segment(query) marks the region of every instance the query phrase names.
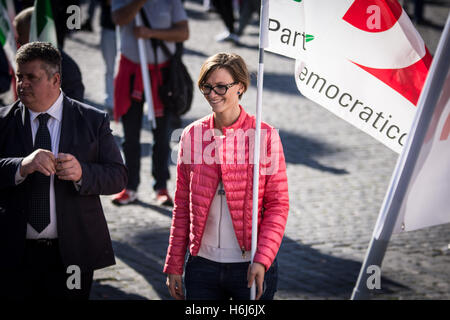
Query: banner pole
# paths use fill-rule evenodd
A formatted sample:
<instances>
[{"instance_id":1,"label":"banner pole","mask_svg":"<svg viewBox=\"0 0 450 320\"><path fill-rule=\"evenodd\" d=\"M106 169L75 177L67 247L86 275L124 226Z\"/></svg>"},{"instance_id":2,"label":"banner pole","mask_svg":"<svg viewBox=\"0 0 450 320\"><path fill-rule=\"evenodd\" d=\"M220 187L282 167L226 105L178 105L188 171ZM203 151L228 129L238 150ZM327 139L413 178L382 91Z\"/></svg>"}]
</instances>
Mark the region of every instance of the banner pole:
<instances>
[{"instance_id":1,"label":"banner pole","mask_svg":"<svg viewBox=\"0 0 450 320\"><path fill-rule=\"evenodd\" d=\"M147 58L145 48L144 39L140 38L137 39L139 52L141 70L144 87L145 100L146 100L148 108L148 119L152 124L152 128L155 129L156 127L156 122L154 112L153 100L152 96L151 87L151 81L149 75L149 71L147 65ZM136 26L141 26L143 25L141 17L139 13L135 16Z\"/></svg>"},{"instance_id":2,"label":"banner pole","mask_svg":"<svg viewBox=\"0 0 450 320\"><path fill-rule=\"evenodd\" d=\"M403 150L397 163L375 227L370 244L355 287L351 297L352 300L369 299L369 290L367 285L367 281L370 275L367 271L370 266L376 266L381 269L381 264L391 236L397 221L398 215L408 186L422 145L437 103L448 73L450 61L450 15L449 15L438 45L435 56L423 87L418 103L418 108L412 125L411 130Z\"/></svg>"},{"instance_id":3,"label":"banner pole","mask_svg":"<svg viewBox=\"0 0 450 320\"><path fill-rule=\"evenodd\" d=\"M258 222L258 205L259 183L259 174L260 152L262 104L263 85L264 67L264 49L267 45L268 19L268 0L263 0L261 4L259 50L259 60L257 80L256 118L254 153L253 187L252 218L252 231L251 254L251 264L253 264L253 260L256 252L257 246ZM250 293L250 299L255 301L256 295L256 281L254 281Z\"/></svg>"}]
</instances>

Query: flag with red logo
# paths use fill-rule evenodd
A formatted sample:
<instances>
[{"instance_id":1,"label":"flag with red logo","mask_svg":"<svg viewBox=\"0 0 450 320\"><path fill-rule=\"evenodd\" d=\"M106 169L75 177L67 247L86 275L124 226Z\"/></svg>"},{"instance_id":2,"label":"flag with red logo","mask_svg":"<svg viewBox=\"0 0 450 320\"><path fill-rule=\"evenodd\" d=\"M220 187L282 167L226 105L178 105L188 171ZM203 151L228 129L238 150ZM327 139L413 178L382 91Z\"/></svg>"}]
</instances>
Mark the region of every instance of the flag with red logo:
<instances>
[{"instance_id":1,"label":"flag with red logo","mask_svg":"<svg viewBox=\"0 0 450 320\"><path fill-rule=\"evenodd\" d=\"M302 94L373 137L398 153L401 151L411 126L419 96L423 86L432 58L423 41L397 0L271 0L269 7L268 44L266 50L296 59L295 76L297 86Z\"/></svg>"}]
</instances>

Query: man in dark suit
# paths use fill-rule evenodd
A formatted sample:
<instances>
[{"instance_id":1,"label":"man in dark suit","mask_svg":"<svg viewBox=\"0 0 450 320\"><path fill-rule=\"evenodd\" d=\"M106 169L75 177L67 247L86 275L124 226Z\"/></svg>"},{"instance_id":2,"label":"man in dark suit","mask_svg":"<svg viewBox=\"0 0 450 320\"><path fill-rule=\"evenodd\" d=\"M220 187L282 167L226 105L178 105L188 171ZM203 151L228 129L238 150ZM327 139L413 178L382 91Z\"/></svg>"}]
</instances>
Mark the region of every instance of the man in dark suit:
<instances>
[{"instance_id":1,"label":"man in dark suit","mask_svg":"<svg viewBox=\"0 0 450 320\"><path fill-rule=\"evenodd\" d=\"M111 133L108 114L66 97L60 89L61 56L58 50L48 43L32 42L21 47L16 54L17 72L17 92L20 100L12 105L0 109L0 298L57 298L70 299L75 298L88 299L94 270L112 265L115 261L110 237L99 196L117 193L126 186L127 174L120 152Z\"/></svg>"}]
</instances>

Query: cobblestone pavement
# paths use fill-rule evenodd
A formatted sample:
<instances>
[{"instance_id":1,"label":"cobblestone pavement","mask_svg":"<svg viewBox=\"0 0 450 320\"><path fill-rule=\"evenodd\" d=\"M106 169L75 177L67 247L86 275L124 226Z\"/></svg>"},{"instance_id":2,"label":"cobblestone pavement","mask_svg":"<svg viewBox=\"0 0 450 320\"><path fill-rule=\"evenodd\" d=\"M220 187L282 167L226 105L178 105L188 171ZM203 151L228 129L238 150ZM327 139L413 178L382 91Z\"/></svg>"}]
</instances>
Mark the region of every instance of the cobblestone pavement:
<instances>
[{"instance_id":1,"label":"cobblestone pavement","mask_svg":"<svg viewBox=\"0 0 450 320\"><path fill-rule=\"evenodd\" d=\"M348 299L355 284L397 158L397 154L316 104L302 97L297 90L294 79L294 61L277 55L265 53L265 64L263 120L279 128L286 155L291 205L284 241L279 252L280 276L276 299ZM143 158L141 171L142 183L138 192L139 203L123 207L112 206L110 196L102 197L117 259L117 265L96 271L91 299L170 299L165 284L165 276L162 272L168 241L171 211L154 205L151 183L150 161L152 138L147 122L142 137ZM448 248L450 241L449 224L393 236L385 257L382 270L382 290L376 294L375 299L450 299L450 254ZM251 88L242 100L243 106L251 113L255 114L256 96L256 75L258 56L258 22L248 26L241 40L245 45L239 46L214 42L214 36L225 28L216 13L205 13L199 1L186 1L185 5L190 19L190 39L186 42L184 60L194 79L198 76L200 65L206 57L220 51L231 51L243 55L254 75ZM66 41L65 50L80 64L86 89L87 102L102 108L104 67L100 51L100 28L96 23L94 33L76 32ZM433 4L425 7L425 17L435 24L417 27L430 50L433 54L450 7ZM183 126L209 113L211 109L196 90L192 110L183 118ZM112 128L119 144L122 138L121 123L112 123ZM169 189L173 195L176 168L172 164Z\"/></svg>"}]
</instances>

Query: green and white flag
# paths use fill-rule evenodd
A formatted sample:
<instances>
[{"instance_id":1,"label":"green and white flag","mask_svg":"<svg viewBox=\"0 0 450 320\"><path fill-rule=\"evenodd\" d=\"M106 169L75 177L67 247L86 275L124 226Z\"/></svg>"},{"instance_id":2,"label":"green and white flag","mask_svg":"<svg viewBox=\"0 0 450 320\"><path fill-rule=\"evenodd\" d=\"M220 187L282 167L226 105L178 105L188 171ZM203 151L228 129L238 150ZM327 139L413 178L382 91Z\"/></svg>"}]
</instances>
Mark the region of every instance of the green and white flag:
<instances>
[{"instance_id":1,"label":"green and white flag","mask_svg":"<svg viewBox=\"0 0 450 320\"><path fill-rule=\"evenodd\" d=\"M0 42L4 50L5 54L13 69L15 72L15 63L16 45L15 38L14 29L12 25L12 19L15 15L14 8L12 0L0 0Z\"/></svg>"},{"instance_id":2,"label":"green and white flag","mask_svg":"<svg viewBox=\"0 0 450 320\"><path fill-rule=\"evenodd\" d=\"M33 12L31 20L30 33L29 41L31 42L35 41L48 42L52 43L56 48L58 47L57 40L55 24L54 22L50 0L35 0L34 5L35 10Z\"/></svg>"}]
</instances>

